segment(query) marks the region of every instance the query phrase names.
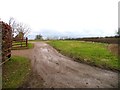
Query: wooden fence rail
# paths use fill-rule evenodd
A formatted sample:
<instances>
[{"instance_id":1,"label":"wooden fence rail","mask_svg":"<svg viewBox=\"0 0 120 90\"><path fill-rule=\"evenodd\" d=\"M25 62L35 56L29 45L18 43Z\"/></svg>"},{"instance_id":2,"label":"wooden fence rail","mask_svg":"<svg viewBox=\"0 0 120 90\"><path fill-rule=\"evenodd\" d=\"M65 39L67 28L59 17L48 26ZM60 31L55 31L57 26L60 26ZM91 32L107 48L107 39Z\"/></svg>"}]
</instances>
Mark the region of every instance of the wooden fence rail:
<instances>
[{"instance_id":1,"label":"wooden fence rail","mask_svg":"<svg viewBox=\"0 0 120 90\"><path fill-rule=\"evenodd\" d=\"M13 39L12 46L13 49L24 47L28 47L28 38L27 37L24 39Z\"/></svg>"}]
</instances>

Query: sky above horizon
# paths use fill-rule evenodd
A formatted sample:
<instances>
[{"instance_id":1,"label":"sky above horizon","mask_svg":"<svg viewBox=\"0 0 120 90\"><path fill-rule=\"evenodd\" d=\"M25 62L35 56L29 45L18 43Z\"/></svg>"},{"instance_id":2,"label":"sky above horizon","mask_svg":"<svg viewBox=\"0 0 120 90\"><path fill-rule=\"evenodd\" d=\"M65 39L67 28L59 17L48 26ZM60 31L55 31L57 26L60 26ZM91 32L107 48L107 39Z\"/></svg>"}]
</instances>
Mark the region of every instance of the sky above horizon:
<instances>
[{"instance_id":1,"label":"sky above horizon","mask_svg":"<svg viewBox=\"0 0 120 90\"><path fill-rule=\"evenodd\" d=\"M16 19L17 21L22 22L30 26L31 28L31 30L28 36L30 37L28 38L34 38L36 34L41 34L45 37L59 37L57 36L64 37L62 36L69 37L83 37L106 36L110 36L115 35L116 32L118 28L118 1L120 0L1 0L0 9L1 12L0 15L1 20L6 22L7 24L8 22L10 17L12 17Z\"/></svg>"}]
</instances>

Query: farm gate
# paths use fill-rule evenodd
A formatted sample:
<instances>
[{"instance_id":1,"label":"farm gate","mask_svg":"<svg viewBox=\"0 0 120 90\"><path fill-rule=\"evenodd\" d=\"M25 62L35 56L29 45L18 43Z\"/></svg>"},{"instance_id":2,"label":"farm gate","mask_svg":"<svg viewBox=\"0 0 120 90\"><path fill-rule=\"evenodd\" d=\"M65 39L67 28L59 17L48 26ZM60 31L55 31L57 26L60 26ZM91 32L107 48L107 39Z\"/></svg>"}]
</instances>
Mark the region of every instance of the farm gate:
<instances>
[{"instance_id":1,"label":"farm gate","mask_svg":"<svg viewBox=\"0 0 120 90\"><path fill-rule=\"evenodd\" d=\"M25 38L13 38L12 45L12 49L14 49L27 48L28 46L28 38L27 37Z\"/></svg>"}]
</instances>

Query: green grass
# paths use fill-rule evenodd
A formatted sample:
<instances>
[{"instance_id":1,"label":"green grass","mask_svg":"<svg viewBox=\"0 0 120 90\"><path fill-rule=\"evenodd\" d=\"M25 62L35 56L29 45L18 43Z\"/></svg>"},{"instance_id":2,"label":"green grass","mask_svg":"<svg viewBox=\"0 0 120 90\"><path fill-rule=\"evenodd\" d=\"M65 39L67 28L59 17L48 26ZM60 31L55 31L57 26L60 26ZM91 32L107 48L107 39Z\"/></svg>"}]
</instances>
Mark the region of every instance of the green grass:
<instances>
[{"instance_id":1,"label":"green grass","mask_svg":"<svg viewBox=\"0 0 120 90\"><path fill-rule=\"evenodd\" d=\"M12 45L16 45L20 46L22 43L22 46L26 46L26 42L12 42Z\"/></svg>"},{"instance_id":2,"label":"green grass","mask_svg":"<svg viewBox=\"0 0 120 90\"><path fill-rule=\"evenodd\" d=\"M113 55L107 48L107 45L109 44L97 43L88 42L74 41L69 41L65 40L67 41L49 41L48 44L49 44L55 48L61 53L70 57L74 58L76 61L88 63L88 64L97 66L103 68L111 69L116 70L120 70L120 66L118 66L118 60L117 56Z\"/></svg>"},{"instance_id":3,"label":"green grass","mask_svg":"<svg viewBox=\"0 0 120 90\"><path fill-rule=\"evenodd\" d=\"M33 43L28 43L28 47L26 47L25 43L23 43L23 47L20 47L20 45L13 46L12 49L13 50L18 50L27 49L31 49L35 46L34 45ZM13 43L16 44L21 44L19 43Z\"/></svg>"},{"instance_id":4,"label":"green grass","mask_svg":"<svg viewBox=\"0 0 120 90\"><path fill-rule=\"evenodd\" d=\"M3 81L2 79L3 83L2 81L3 86L1 87L6 88L17 88L23 84L23 83L26 79L30 72L30 63L28 59L24 57L17 56L13 56L10 61L9 61L4 64L3 65L3 70L2 68L3 72L3 79L2 77Z\"/></svg>"},{"instance_id":5,"label":"green grass","mask_svg":"<svg viewBox=\"0 0 120 90\"><path fill-rule=\"evenodd\" d=\"M32 43L28 43L28 49L32 49L34 46L34 44Z\"/></svg>"}]
</instances>

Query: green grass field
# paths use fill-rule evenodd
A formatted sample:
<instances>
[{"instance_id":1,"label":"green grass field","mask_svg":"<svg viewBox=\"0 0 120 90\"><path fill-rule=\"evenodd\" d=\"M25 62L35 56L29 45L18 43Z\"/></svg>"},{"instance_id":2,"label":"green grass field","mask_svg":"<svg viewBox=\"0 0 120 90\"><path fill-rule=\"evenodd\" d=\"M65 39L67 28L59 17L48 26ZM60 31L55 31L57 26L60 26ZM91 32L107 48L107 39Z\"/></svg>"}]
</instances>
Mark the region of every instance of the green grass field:
<instances>
[{"instance_id":1,"label":"green grass field","mask_svg":"<svg viewBox=\"0 0 120 90\"><path fill-rule=\"evenodd\" d=\"M80 62L84 62L88 64L97 66L103 68L116 70L120 70L120 66L118 66L118 60L117 56L113 55L107 48L107 45L109 44L97 43L88 42L74 41L48 41L50 42L46 42L55 48L61 53L70 57L75 58L73 59Z\"/></svg>"},{"instance_id":2,"label":"green grass field","mask_svg":"<svg viewBox=\"0 0 120 90\"><path fill-rule=\"evenodd\" d=\"M4 64L3 64L2 68L3 72L3 75L2 80L3 78L2 82L3 80L2 84L3 86L1 87L6 88L17 88L22 85L25 80L26 80L28 75L29 75L30 71L30 63L28 59L24 57L17 56L13 56L10 61L9 61Z\"/></svg>"}]
</instances>

